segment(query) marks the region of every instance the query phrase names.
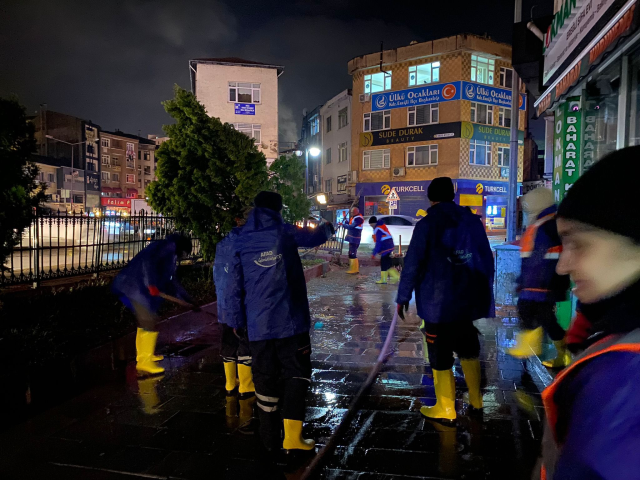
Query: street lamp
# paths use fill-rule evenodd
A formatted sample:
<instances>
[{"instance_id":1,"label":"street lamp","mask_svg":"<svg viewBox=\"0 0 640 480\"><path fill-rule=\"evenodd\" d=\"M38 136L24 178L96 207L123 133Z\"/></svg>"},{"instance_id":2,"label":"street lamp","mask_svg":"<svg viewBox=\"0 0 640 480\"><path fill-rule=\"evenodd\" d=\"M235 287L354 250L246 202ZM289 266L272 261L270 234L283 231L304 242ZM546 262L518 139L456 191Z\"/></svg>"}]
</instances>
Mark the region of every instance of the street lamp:
<instances>
[{"instance_id":1,"label":"street lamp","mask_svg":"<svg viewBox=\"0 0 640 480\"><path fill-rule=\"evenodd\" d=\"M71 182L71 210L73 214L73 205L74 183L75 182L74 175L74 147L78 145L84 144L87 142L85 141L73 143L62 140L54 137L50 135L46 135L46 138L62 143L66 144L71 146L71 167L72 171ZM64 180L63 183L64 186ZM65 204L66 206L66 201Z\"/></svg>"},{"instance_id":2,"label":"street lamp","mask_svg":"<svg viewBox=\"0 0 640 480\"><path fill-rule=\"evenodd\" d=\"M323 205L326 205L327 201L327 198L325 194L323 193L321 193L316 196L318 202Z\"/></svg>"}]
</instances>

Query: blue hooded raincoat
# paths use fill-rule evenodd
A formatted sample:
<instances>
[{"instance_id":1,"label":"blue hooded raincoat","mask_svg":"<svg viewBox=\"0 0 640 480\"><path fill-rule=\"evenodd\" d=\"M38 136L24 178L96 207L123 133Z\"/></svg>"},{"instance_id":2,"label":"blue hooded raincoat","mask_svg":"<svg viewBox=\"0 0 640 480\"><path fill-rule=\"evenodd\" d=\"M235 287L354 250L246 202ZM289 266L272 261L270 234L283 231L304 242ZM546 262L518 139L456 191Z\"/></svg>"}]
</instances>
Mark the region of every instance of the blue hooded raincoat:
<instances>
[{"instance_id":1,"label":"blue hooded raincoat","mask_svg":"<svg viewBox=\"0 0 640 480\"><path fill-rule=\"evenodd\" d=\"M234 242L240 233L241 228L235 228L223 239L217 243L215 261L213 271L213 278L216 291L217 305L218 321L235 329L238 326L233 324L233 315L229 315L229 311L227 303L228 296L230 264L233 253Z\"/></svg>"}]
</instances>

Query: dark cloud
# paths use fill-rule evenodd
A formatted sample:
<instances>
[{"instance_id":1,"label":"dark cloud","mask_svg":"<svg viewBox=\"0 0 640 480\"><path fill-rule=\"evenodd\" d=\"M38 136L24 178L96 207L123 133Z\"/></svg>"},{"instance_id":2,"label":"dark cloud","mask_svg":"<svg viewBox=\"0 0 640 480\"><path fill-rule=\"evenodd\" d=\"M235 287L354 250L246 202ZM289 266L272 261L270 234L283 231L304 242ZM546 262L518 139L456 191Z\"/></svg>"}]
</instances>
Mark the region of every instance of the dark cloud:
<instances>
[{"instance_id":1,"label":"dark cloud","mask_svg":"<svg viewBox=\"0 0 640 480\"><path fill-rule=\"evenodd\" d=\"M412 40L422 41L465 32L488 34L500 41L510 41L513 10L513 0L432 2L397 2L326 0L300 1L182 0L77 1L22 0L18 2L5 2L0 11L0 95L16 94L31 112L41 103L47 103L49 108L92 120L107 129L119 128L132 133L160 133L162 125L170 121L160 102L171 97L174 83L189 89L188 59L201 57L234 56L284 65L285 71L280 84L281 141L297 140L302 109L315 107L351 85L346 63L355 56L378 51L381 40L388 49L408 44Z\"/></svg>"}]
</instances>

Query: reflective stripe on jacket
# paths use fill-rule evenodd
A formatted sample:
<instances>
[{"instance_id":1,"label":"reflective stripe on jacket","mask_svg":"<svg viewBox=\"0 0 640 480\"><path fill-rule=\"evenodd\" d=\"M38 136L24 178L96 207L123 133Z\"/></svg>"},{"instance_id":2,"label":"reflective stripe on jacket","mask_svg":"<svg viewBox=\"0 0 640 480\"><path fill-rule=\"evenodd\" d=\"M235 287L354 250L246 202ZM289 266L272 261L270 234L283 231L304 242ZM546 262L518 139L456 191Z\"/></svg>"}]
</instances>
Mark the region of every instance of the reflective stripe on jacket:
<instances>
[{"instance_id":1,"label":"reflective stripe on jacket","mask_svg":"<svg viewBox=\"0 0 640 480\"><path fill-rule=\"evenodd\" d=\"M348 225L343 226L349 231L345 237L348 243L360 243L361 237L364 221L364 217L360 214L359 214L352 217Z\"/></svg>"},{"instance_id":2,"label":"reflective stripe on jacket","mask_svg":"<svg viewBox=\"0 0 640 480\"><path fill-rule=\"evenodd\" d=\"M559 415L559 408L555 398L558 389L570 375L585 367L593 359L607 353L614 352L620 352L640 354L640 328L627 334L613 335L604 338L587 349L567 368L558 374L552 384L543 391L542 396L546 414L547 422L542 445L543 456L540 471L540 480L553 480L556 468L564 442L558 431ZM592 435L599 435L601 432L591 432ZM624 448L624 445L618 445L619 448ZM611 374L616 375L617 371ZM617 447L612 444L612 448Z\"/></svg>"},{"instance_id":3,"label":"reflective stripe on jacket","mask_svg":"<svg viewBox=\"0 0 640 480\"><path fill-rule=\"evenodd\" d=\"M374 235L375 246L372 255L380 254L381 256L390 254L394 249L394 244L392 236L387 227L381 219L377 224L374 230Z\"/></svg>"}]
</instances>

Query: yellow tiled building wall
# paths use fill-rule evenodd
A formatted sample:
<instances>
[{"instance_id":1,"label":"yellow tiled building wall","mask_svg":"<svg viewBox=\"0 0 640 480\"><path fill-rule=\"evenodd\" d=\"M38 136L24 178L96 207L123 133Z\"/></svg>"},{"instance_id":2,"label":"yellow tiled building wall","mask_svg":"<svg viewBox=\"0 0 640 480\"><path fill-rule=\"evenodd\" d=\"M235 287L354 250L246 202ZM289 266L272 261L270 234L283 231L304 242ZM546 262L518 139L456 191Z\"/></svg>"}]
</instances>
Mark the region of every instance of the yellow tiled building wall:
<instances>
[{"instance_id":1,"label":"yellow tiled building wall","mask_svg":"<svg viewBox=\"0 0 640 480\"><path fill-rule=\"evenodd\" d=\"M353 72L352 141L352 168L358 171L358 183L393 181L411 181L430 180L442 176L473 179L507 181L506 177L502 179L496 150L503 144L492 143L492 166L475 166L469 164L469 140L460 138L397 144L388 146L360 147L360 135L363 131L363 115L371 111L371 101L359 102L359 96L364 90L364 75L380 72L379 67ZM471 63L471 52L457 51L436 56L401 62L383 67L387 71L392 71L392 91L408 88L408 70L410 66L440 61L440 79L438 83L444 83L462 80L470 81ZM406 159L407 146L438 144L438 165L425 167L407 167L405 177L393 177L393 167L406 167ZM471 121L471 102L462 100L439 103L439 123ZM390 169L363 170L363 150L386 149L391 151ZM404 128L408 126L408 108L403 108L391 109L391 129ZM495 59L494 86L499 86L500 76L500 67L512 68L509 63L500 59ZM518 155L519 163L518 180L522 182L523 156L524 148L520 145ZM519 130L525 130L526 112L520 111ZM493 107L493 125L499 126L499 107Z\"/></svg>"}]
</instances>

